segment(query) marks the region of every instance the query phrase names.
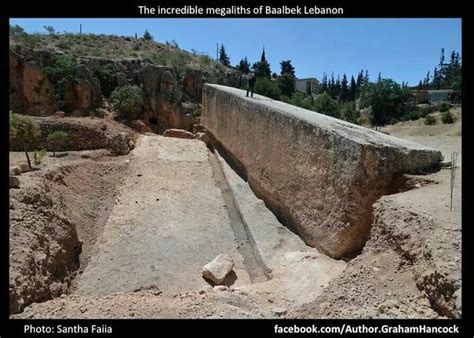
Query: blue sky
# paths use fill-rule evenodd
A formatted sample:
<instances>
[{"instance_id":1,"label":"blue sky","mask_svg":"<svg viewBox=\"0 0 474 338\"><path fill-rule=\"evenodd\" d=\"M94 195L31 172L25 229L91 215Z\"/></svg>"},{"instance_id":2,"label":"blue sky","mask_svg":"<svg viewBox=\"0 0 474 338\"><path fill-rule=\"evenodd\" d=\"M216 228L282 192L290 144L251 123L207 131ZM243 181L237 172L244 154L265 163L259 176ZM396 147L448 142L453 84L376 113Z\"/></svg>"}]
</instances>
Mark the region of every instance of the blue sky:
<instances>
[{"instance_id":1,"label":"blue sky","mask_svg":"<svg viewBox=\"0 0 474 338\"><path fill-rule=\"evenodd\" d=\"M383 78L391 78L399 82L408 81L410 85L416 85L439 62L440 48L446 48L447 57L453 49L461 53L461 19L212 19L208 18L192 19L145 19L141 18L129 19L11 19L10 24L19 24L28 32L45 32L43 25L50 25L60 32L78 32L80 22L84 33L111 34L133 36L136 31L140 37L147 28L159 43L175 39L180 48L208 53L213 58L216 54L216 42L223 43L233 66L246 55L251 63L259 60L263 45L273 71L279 73L281 60L291 59L296 71L297 77L322 77L323 72L339 74L356 75L360 69L368 69L371 79L375 79L380 71Z\"/></svg>"}]
</instances>

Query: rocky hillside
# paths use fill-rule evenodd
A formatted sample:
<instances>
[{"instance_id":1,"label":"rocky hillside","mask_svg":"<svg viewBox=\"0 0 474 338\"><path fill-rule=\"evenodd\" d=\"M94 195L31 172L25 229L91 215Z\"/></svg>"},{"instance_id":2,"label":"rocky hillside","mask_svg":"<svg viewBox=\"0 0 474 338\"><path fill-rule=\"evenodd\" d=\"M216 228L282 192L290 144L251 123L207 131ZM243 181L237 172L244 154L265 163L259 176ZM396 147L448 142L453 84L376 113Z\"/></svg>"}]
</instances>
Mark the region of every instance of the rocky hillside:
<instances>
[{"instance_id":1,"label":"rocky hillside","mask_svg":"<svg viewBox=\"0 0 474 338\"><path fill-rule=\"evenodd\" d=\"M74 116L98 116L110 113L113 117L114 113L110 108L109 99L114 89L128 85L134 85L142 87L144 98L138 117L159 133L168 128L176 128L191 129L193 124L199 121L202 84L206 82L238 87L243 85L240 72L217 63L205 54L181 50L174 45L158 43L140 38L98 35L59 34L49 35L22 33L10 37L10 109L17 113L39 116L48 116L59 110Z\"/></svg>"}]
</instances>

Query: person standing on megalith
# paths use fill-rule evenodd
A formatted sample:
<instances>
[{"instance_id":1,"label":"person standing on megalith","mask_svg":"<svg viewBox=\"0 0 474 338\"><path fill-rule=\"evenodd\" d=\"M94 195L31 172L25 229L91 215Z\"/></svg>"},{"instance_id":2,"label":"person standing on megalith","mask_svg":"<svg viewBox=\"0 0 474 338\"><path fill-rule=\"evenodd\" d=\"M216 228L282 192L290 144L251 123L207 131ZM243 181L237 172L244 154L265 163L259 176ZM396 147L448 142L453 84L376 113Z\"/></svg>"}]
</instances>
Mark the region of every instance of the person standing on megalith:
<instances>
[{"instance_id":1,"label":"person standing on megalith","mask_svg":"<svg viewBox=\"0 0 474 338\"><path fill-rule=\"evenodd\" d=\"M252 99L253 97L256 80L255 74L252 72L250 72L248 76L248 83L246 96L248 97L249 95L249 90L251 94Z\"/></svg>"}]
</instances>

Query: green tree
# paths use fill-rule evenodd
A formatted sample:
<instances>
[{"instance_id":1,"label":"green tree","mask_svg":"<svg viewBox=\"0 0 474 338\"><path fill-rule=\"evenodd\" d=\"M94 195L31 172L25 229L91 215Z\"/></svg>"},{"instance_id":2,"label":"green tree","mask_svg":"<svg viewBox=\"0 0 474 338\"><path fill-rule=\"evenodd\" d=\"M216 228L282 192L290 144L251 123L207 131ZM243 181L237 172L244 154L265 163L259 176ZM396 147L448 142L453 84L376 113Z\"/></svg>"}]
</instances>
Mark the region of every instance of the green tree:
<instances>
[{"instance_id":1,"label":"green tree","mask_svg":"<svg viewBox=\"0 0 474 338\"><path fill-rule=\"evenodd\" d=\"M153 36L149 32L148 30L145 30L143 37L144 40L152 41L153 40Z\"/></svg>"},{"instance_id":2,"label":"green tree","mask_svg":"<svg viewBox=\"0 0 474 338\"><path fill-rule=\"evenodd\" d=\"M356 112L355 102L346 102L339 107L339 117L344 120L356 124L359 117L359 115L357 111Z\"/></svg>"},{"instance_id":3,"label":"green tree","mask_svg":"<svg viewBox=\"0 0 474 338\"><path fill-rule=\"evenodd\" d=\"M407 88L403 88L393 80L389 79L381 79L376 83L372 83L367 86L361 95L361 106L366 107L370 106L372 109L372 124L378 126L383 125L392 118L400 118L406 110L406 103L411 94L410 90Z\"/></svg>"},{"instance_id":4,"label":"green tree","mask_svg":"<svg viewBox=\"0 0 474 338\"><path fill-rule=\"evenodd\" d=\"M354 76L351 76L351 79L349 91L349 96L348 100L351 101L352 101L356 100L357 96L357 84L354 78Z\"/></svg>"},{"instance_id":5,"label":"green tree","mask_svg":"<svg viewBox=\"0 0 474 338\"><path fill-rule=\"evenodd\" d=\"M268 78L264 77L261 77L256 79L255 90L258 94L277 100L279 100L281 96L281 92L279 88L275 82Z\"/></svg>"},{"instance_id":6,"label":"green tree","mask_svg":"<svg viewBox=\"0 0 474 338\"><path fill-rule=\"evenodd\" d=\"M286 74L293 75L291 76L295 77L295 68L292 66L291 61L292 60L285 60L280 62L281 68L281 75Z\"/></svg>"},{"instance_id":7,"label":"green tree","mask_svg":"<svg viewBox=\"0 0 474 338\"><path fill-rule=\"evenodd\" d=\"M240 72L242 72L244 74L248 74L250 71L250 64L247 59L247 57L243 58L245 59L240 60L239 64L236 66Z\"/></svg>"},{"instance_id":8,"label":"green tree","mask_svg":"<svg viewBox=\"0 0 474 338\"><path fill-rule=\"evenodd\" d=\"M47 31L49 35L54 35L55 33L55 28L52 26L43 26L46 31Z\"/></svg>"},{"instance_id":9,"label":"green tree","mask_svg":"<svg viewBox=\"0 0 474 338\"><path fill-rule=\"evenodd\" d=\"M9 28L9 32L11 36L16 37L24 37L28 35L21 26L17 25L10 25Z\"/></svg>"},{"instance_id":10,"label":"green tree","mask_svg":"<svg viewBox=\"0 0 474 338\"><path fill-rule=\"evenodd\" d=\"M312 110L313 110L313 100L312 96L306 95L303 93L299 92L295 92L287 102L291 104L305 109Z\"/></svg>"},{"instance_id":11,"label":"green tree","mask_svg":"<svg viewBox=\"0 0 474 338\"><path fill-rule=\"evenodd\" d=\"M221 46L219 50L219 62L225 66L228 67L230 66L230 59L228 55L226 53L225 48L223 44L221 44Z\"/></svg>"},{"instance_id":12,"label":"green tree","mask_svg":"<svg viewBox=\"0 0 474 338\"><path fill-rule=\"evenodd\" d=\"M252 68L254 72L256 77L259 78L263 77L270 78L271 76L271 72L270 65L266 59L265 52L265 50L263 49L260 61L253 64Z\"/></svg>"},{"instance_id":13,"label":"green tree","mask_svg":"<svg viewBox=\"0 0 474 338\"><path fill-rule=\"evenodd\" d=\"M319 113L335 117L339 117L338 108L337 102L333 99L331 97L328 93L324 92L323 93L317 96L314 101L314 110Z\"/></svg>"},{"instance_id":14,"label":"green tree","mask_svg":"<svg viewBox=\"0 0 474 338\"><path fill-rule=\"evenodd\" d=\"M295 73L295 69L291 64L291 60L280 61L281 71L279 81L279 87L282 94L291 97L295 91L296 82Z\"/></svg>"},{"instance_id":15,"label":"green tree","mask_svg":"<svg viewBox=\"0 0 474 338\"><path fill-rule=\"evenodd\" d=\"M31 151L31 148L35 141L40 135L40 129L37 123L33 120L31 118L10 112L9 119L9 138L11 142L16 141L21 144L27 160L28 165L30 169L32 168L31 161L29 156L28 151Z\"/></svg>"},{"instance_id":16,"label":"green tree","mask_svg":"<svg viewBox=\"0 0 474 338\"><path fill-rule=\"evenodd\" d=\"M60 107L63 108L64 100L64 90L67 84L74 83L77 79L77 69L78 65L77 61L73 56L62 54L54 54L51 56L51 60L48 66L43 68L43 72L44 71L49 81L53 84L55 91L55 98Z\"/></svg>"},{"instance_id":17,"label":"green tree","mask_svg":"<svg viewBox=\"0 0 474 338\"><path fill-rule=\"evenodd\" d=\"M130 120L136 119L139 113L141 112L144 100L144 95L142 89L137 86L129 85L115 89L111 94L111 100L113 107L118 113L119 118Z\"/></svg>"},{"instance_id":18,"label":"green tree","mask_svg":"<svg viewBox=\"0 0 474 338\"><path fill-rule=\"evenodd\" d=\"M343 77L341 83L341 88L339 97L341 102L345 102L349 100L350 96L349 90L347 77L346 74L343 74Z\"/></svg>"},{"instance_id":19,"label":"green tree","mask_svg":"<svg viewBox=\"0 0 474 338\"><path fill-rule=\"evenodd\" d=\"M51 149L53 149L53 157L56 157L55 153L57 148L61 148L62 147L69 136L69 134L61 130L58 130L48 134L47 138L47 142Z\"/></svg>"}]
</instances>

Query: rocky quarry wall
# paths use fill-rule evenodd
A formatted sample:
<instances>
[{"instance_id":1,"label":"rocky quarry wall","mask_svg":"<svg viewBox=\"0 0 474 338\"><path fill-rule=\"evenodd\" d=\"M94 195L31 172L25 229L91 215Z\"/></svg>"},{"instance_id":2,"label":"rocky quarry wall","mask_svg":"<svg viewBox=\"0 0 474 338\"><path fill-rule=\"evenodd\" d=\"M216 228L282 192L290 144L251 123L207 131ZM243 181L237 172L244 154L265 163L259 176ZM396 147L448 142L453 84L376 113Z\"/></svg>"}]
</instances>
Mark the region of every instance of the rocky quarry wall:
<instances>
[{"instance_id":1,"label":"rocky quarry wall","mask_svg":"<svg viewBox=\"0 0 474 338\"><path fill-rule=\"evenodd\" d=\"M401 175L435 168L442 159L441 153L433 149L387 135L340 120L257 95L253 99L245 97L245 91L223 86L206 84L203 89L203 102L201 122L215 142L235 168L249 183L253 190L288 227L298 233L308 245L315 246L333 258L341 258L351 256L359 252L366 242L372 223L373 203L383 195L389 193Z\"/></svg>"},{"instance_id":2,"label":"rocky quarry wall","mask_svg":"<svg viewBox=\"0 0 474 338\"><path fill-rule=\"evenodd\" d=\"M55 82L48 78L45 68L53 66L57 67L54 60L63 53L46 50L27 50L18 45L9 49L10 75L9 81L10 85L9 96L11 110L16 113L37 116L48 116L59 110L63 110L67 116L88 116L97 109L104 106L104 101L115 88L127 85L136 85L143 88L144 96L144 102L142 112L140 117L152 126L155 131L160 132L170 128L177 128L191 130L192 125L199 122L196 118L196 106L200 103L203 81L203 75L201 71L196 69L186 69L184 74L178 74L174 69L156 64L150 60L140 59L131 59L115 60L103 58L83 57L77 58L76 75L73 81L65 82L63 86L54 86ZM221 74L217 79L218 83L233 86L241 86L242 79L240 72L229 70ZM62 98L58 102L58 96Z\"/></svg>"}]
</instances>

